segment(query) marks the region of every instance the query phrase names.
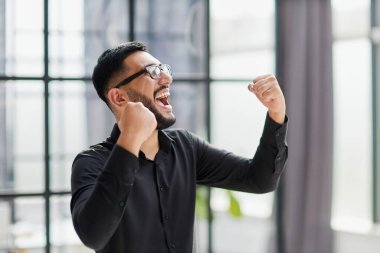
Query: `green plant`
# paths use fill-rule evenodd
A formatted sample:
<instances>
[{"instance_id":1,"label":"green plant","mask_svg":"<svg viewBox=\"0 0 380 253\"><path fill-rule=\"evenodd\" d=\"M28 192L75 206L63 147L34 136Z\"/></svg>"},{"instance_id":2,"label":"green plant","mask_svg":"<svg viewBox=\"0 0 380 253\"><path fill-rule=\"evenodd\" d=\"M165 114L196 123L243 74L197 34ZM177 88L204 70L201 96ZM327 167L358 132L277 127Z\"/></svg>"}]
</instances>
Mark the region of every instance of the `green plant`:
<instances>
[{"instance_id":1,"label":"green plant","mask_svg":"<svg viewBox=\"0 0 380 253\"><path fill-rule=\"evenodd\" d=\"M197 187L196 196L196 214L198 218L207 218L207 188L205 187L199 186L201 187ZM228 211L230 215L236 218L238 218L242 217L242 215L239 201L238 200L232 191L228 190L224 190L229 200L229 206Z\"/></svg>"}]
</instances>

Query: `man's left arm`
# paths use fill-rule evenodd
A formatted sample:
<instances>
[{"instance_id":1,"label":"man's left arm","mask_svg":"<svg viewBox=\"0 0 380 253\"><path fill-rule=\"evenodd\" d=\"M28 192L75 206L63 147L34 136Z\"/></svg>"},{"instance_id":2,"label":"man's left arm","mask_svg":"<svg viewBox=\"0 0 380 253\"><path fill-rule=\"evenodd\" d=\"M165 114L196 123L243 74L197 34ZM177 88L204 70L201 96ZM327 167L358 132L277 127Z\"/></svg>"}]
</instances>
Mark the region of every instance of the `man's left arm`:
<instances>
[{"instance_id":1,"label":"man's left arm","mask_svg":"<svg viewBox=\"0 0 380 253\"><path fill-rule=\"evenodd\" d=\"M193 135L191 137L196 152L197 170L197 183L203 185L239 191L255 193L266 193L275 190L286 163L288 155L288 148L286 143L287 121L287 116L283 125L280 125L272 120L268 114L265 121L265 124L261 139L254 156L251 159L240 156L233 153L216 147Z\"/></svg>"},{"instance_id":2,"label":"man's left arm","mask_svg":"<svg viewBox=\"0 0 380 253\"><path fill-rule=\"evenodd\" d=\"M276 78L272 75L258 76L248 88L268 109L268 112L261 140L254 157L251 159L247 159L226 151L218 149L209 144L198 139L194 138L198 155L197 183L234 190L258 193L263 193L271 191L275 189L286 162L288 154L288 149L286 143L287 121L285 99Z\"/></svg>"}]
</instances>

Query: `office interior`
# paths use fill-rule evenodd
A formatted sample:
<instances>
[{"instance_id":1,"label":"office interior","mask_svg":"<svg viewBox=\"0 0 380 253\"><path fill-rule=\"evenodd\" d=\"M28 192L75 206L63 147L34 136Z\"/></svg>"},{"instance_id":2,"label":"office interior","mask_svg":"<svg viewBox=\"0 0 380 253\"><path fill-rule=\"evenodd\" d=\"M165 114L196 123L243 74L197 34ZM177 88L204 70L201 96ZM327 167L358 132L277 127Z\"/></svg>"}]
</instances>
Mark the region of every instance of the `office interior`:
<instances>
[{"instance_id":1,"label":"office interior","mask_svg":"<svg viewBox=\"0 0 380 253\"><path fill-rule=\"evenodd\" d=\"M82 245L73 228L70 211L70 179L72 162L77 153L91 145L103 141L110 133L115 120L111 112L98 97L91 82L92 71L99 55L106 49L127 41L144 41L154 57L172 66L174 82L171 87L171 100L177 120L174 127L187 129L222 148L247 157L253 156L261 136L266 110L246 88L255 76L271 73L276 76L287 100L289 159L278 189L269 194L253 194L198 187L195 229L197 253L380 253L380 111L380 50L380 2L376 0L138 0L0 0L0 253L77 253L94 252Z\"/></svg>"}]
</instances>

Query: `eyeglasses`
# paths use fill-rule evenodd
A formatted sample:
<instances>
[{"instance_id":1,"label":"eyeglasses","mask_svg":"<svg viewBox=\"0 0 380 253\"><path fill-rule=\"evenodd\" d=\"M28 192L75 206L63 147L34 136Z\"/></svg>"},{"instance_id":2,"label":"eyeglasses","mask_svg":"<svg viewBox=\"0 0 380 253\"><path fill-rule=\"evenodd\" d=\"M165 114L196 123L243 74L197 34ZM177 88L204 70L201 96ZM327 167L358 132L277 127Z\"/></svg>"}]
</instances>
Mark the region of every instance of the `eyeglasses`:
<instances>
[{"instance_id":1,"label":"eyeglasses","mask_svg":"<svg viewBox=\"0 0 380 253\"><path fill-rule=\"evenodd\" d=\"M130 76L123 80L114 87L119 88L127 84L136 78L145 73L148 73L151 78L156 80L160 78L162 72L170 76L172 76L172 73L171 68L169 65L165 64L156 65L152 64L147 66L142 70Z\"/></svg>"}]
</instances>

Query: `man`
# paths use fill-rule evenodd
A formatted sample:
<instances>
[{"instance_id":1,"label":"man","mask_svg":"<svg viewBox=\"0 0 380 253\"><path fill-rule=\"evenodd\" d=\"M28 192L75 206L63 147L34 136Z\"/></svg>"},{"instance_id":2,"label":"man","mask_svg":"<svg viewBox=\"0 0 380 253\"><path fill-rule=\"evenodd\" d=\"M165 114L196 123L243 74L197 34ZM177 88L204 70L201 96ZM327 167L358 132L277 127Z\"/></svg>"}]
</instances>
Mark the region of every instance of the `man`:
<instances>
[{"instance_id":1,"label":"man","mask_svg":"<svg viewBox=\"0 0 380 253\"><path fill-rule=\"evenodd\" d=\"M74 160L72 170L72 193L71 208L74 227L83 243L97 252L108 253L131 252L171 252L186 253L192 251L195 198L196 184L199 184L247 192L262 193L273 191L276 187L287 158L287 147L285 143L287 120L285 113L285 100L275 77L271 75L257 77L248 87L269 110L260 144L253 159L243 158L226 151L217 149L194 135L184 130L162 130L174 124L175 119L169 99L172 80L171 69L148 53L144 44L137 42L130 42L105 51L99 58L93 73L93 82L99 96L111 109L117 121L111 134L107 140L80 153Z\"/></svg>"}]
</instances>

